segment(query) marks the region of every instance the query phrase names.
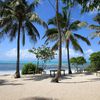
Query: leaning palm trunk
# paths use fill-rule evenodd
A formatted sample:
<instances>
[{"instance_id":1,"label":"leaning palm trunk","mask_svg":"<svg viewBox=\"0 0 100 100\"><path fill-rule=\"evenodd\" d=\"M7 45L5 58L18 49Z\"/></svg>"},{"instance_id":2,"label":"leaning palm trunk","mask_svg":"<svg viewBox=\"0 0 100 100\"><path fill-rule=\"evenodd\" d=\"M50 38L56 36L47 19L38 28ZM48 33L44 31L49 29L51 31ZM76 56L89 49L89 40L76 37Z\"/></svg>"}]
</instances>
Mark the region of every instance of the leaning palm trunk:
<instances>
[{"instance_id":1,"label":"leaning palm trunk","mask_svg":"<svg viewBox=\"0 0 100 100\"><path fill-rule=\"evenodd\" d=\"M15 78L20 78L19 63L20 63L20 31L21 23L19 22L18 32L17 45L17 62L16 69Z\"/></svg>"},{"instance_id":2,"label":"leaning palm trunk","mask_svg":"<svg viewBox=\"0 0 100 100\"><path fill-rule=\"evenodd\" d=\"M70 63L69 50L69 41L68 39L67 46L67 53L68 65L68 74L72 74Z\"/></svg>"},{"instance_id":3,"label":"leaning palm trunk","mask_svg":"<svg viewBox=\"0 0 100 100\"><path fill-rule=\"evenodd\" d=\"M58 0L56 0L56 19L57 27L59 35L59 63L57 73L55 77L56 78L54 78L50 81L55 82L59 82L59 79L61 75L61 71L62 61L62 39L60 27L58 19L58 15L59 5Z\"/></svg>"}]
</instances>

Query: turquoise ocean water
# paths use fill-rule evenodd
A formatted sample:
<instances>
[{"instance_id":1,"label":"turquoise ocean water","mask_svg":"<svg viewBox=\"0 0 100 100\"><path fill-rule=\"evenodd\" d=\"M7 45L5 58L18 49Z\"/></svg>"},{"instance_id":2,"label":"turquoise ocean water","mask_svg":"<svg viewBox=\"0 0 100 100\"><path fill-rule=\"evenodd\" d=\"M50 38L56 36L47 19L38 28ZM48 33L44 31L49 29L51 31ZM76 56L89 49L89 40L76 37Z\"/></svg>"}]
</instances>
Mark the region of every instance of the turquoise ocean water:
<instances>
[{"instance_id":1,"label":"turquoise ocean water","mask_svg":"<svg viewBox=\"0 0 100 100\"><path fill-rule=\"evenodd\" d=\"M6 60L6 62L2 61L1 63L0 61L0 74L7 74L14 73L16 68L16 62L10 62L12 61L7 62ZM57 69L58 63L58 61L49 61L46 63L45 70L56 69ZM65 62L64 60L62 64L62 69L68 70L66 69L68 69L67 64L66 60ZM20 62L20 70L21 70L24 64L28 63L30 62L25 61L27 62ZM42 61L41 60L39 64L41 68L42 67L43 67ZM74 66L71 65L72 70L75 70ZM83 66L86 67L90 64L88 63ZM34 61L32 63L36 64L38 62ZM78 66L82 68L84 67L82 66Z\"/></svg>"}]
</instances>

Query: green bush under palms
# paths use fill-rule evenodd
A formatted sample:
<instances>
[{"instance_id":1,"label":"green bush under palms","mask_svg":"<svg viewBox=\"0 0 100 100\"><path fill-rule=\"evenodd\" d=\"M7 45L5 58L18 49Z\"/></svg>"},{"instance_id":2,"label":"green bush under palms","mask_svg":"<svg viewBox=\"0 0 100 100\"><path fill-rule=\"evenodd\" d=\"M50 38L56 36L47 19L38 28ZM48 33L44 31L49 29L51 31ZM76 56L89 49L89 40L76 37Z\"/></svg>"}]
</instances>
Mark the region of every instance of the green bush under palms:
<instances>
[{"instance_id":1,"label":"green bush under palms","mask_svg":"<svg viewBox=\"0 0 100 100\"><path fill-rule=\"evenodd\" d=\"M22 73L23 75L26 74L31 74L35 73L36 65L31 63L27 63L29 64L25 64L22 69Z\"/></svg>"},{"instance_id":2,"label":"green bush under palms","mask_svg":"<svg viewBox=\"0 0 100 100\"><path fill-rule=\"evenodd\" d=\"M29 74L34 74L41 73L43 70L43 68L39 67L38 68L36 64L28 63L29 64L25 64L22 69L22 75Z\"/></svg>"}]
</instances>

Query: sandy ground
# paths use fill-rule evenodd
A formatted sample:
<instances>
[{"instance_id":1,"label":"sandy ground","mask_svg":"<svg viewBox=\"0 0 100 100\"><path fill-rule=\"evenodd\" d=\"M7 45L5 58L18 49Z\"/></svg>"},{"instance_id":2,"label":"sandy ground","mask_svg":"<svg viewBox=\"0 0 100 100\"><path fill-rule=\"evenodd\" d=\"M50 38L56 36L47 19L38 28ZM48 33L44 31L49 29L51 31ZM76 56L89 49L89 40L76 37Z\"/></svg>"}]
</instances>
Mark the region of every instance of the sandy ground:
<instances>
[{"instance_id":1,"label":"sandy ground","mask_svg":"<svg viewBox=\"0 0 100 100\"><path fill-rule=\"evenodd\" d=\"M51 79L48 75L44 75L26 76L22 76L22 78L18 79L14 79L12 75L0 75L0 100L100 100L100 77L98 77L95 75L90 75L78 74L74 74L74 75L63 77L63 79L59 81L61 82L59 83L50 83Z\"/></svg>"}]
</instances>

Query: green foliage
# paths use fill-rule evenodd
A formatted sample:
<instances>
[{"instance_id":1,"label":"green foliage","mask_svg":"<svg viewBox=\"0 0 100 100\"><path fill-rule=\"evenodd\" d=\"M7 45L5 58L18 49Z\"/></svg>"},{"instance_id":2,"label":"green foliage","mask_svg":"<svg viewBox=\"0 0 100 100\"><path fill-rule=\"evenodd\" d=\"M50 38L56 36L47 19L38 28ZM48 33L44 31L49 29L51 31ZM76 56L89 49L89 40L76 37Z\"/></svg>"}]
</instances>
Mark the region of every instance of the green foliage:
<instances>
[{"instance_id":1,"label":"green foliage","mask_svg":"<svg viewBox=\"0 0 100 100\"><path fill-rule=\"evenodd\" d=\"M48 44L44 44L46 45L43 45L40 47L36 49L34 48L31 50L28 51L36 55L37 58L43 60L45 62L49 60L54 59L54 55L55 55L54 51L51 50L50 47L45 46Z\"/></svg>"},{"instance_id":2,"label":"green foliage","mask_svg":"<svg viewBox=\"0 0 100 100\"><path fill-rule=\"evenodd\" d=\"M100 51L98 52L96 52L91 54L89 59L91 64L92 66L93 64L93 67L97 70L95 71L100 70Z\"/></svg>"},{"instance_id":3,"label":"green foliage","mask_svg":"<svg viewBox=\"0 0 100 100\"><path fill-rule=\"evenodd\" d=\"M84 70L90 72L95 72L99 70L100 70L100 51L98 52L92 53L90 56L89 61L90 59L90 65Z\"/></svg>"},{"instance_id":4,"label":"green foliage","mask_svg":"<svg viewBox=\"0 0 100 100\"><path fill-rule=\"evenodd\" d=\"M33 23L36 23L43 26L47 28L47 24L42 20L40 18L35 12L35 9L39 2L39 0L35 0L30 4L25 0L5 0L2 2L0 2L0 29L1 27L0 33L6 34L4 33L9 34L6 36L9 36L10 40L10 41L14 41L13 40L18 34L18 29L20 28L22 37L22 44L25 45L25 36L26 32L28 36L29 34L30 39L32 39L35 43L37 40L38 37L39 39L39 33L37 29ZM20 23L20 27L19 26Z\"/></svg>"},{"instance_id":5,"label":"green foliage","mask_svg":"<svg viewBox=\"0 0 100 100\"><path fill-rule=\"evenodd\" d=\"M85 71L90 72L96 72L96 68L92 65L90 65L84 69Z\"/></svg>"},{"instance_id":6,"label":"green foliage","mask_svg":"<svg viewBox=\"0 0 100 100\"><path fill-rule=\"evenodd\" d=\"M90 34L90 35L93 40L95 37L100 37L100 13L98 13L93 19L94 21L98 23L98 25L91 24L89 27L91 29L92 29L96 31ZM100 39L98 43L100 44Z\"/></svg>"},{"instance_id":7,"label":"green foliage","mask_svg":"<svg viewBox=\"0 0 100 100\"><path fill-rule=\"evenodd\" d=\"M48 44L46 44L42 45L43 46L36 48L38 49L34 48L28 51L31 53L35 54L37 59L37 67L38 69L39 64L39 60L42 60L43 68L44 70L46 62L49 60L54 59L55 54L54 51L51 50L50 47L45 46ZM35 70L38 71L37 69Z\"/></svg>"},{"instance_id":8,"label":"green foliage","mask_svg":"<svg viewBox=\"0 0 100 100\"><path fill-rule=\"evenodd\" d=\"M22 73L23 75L26 74L31 74L35 73L36 65L31 63L27 63L29 64L25 64L22 69Z\"/></svg>"},{"instance_id":9,"label":"green foliage","mask_svg":"<svg viewBox=\"0 0 100 100\"><path fill-rule=\"evenodd\" d=\"M77 64L82 65L86 63L86 59L85 61L84 57L81 56L76 58L77 60Z\"/></svg>"},{"instance_id":10,"label":"green foliage","mask_svg":"<svg viewBox=\"0 0 100 100\"><path fill-rule=\"evenodd\" d=\"M78 73L78 65L82 65L86 63L86 61L84 57L80 56L81 57L74 57L70 59L71 64L74 65L74 66L77 70Z\"/></svg>"},{"instance_id":11,"label":"green foliage","mask_svg":"<svg viewBox=\"0 0 100 100\"><path fill-rule=\"evenodd\" d=\"M28 74L34 74L41 73L43 70L43 68L37 67L37 65L30 63L26 64L25 64L22 69L22 73L23 75Z\"/></svg>"},{"instance_id":12,"label":"green foliage","mask_svg":"<svg viewBox=\"0 0 100 100\"><path fill-rule=\"evenodd\" d=\"M74 57L70 59L70 61L73 65L76 64L77 64L77 59Z\"/></svg>"}]
</instances>

